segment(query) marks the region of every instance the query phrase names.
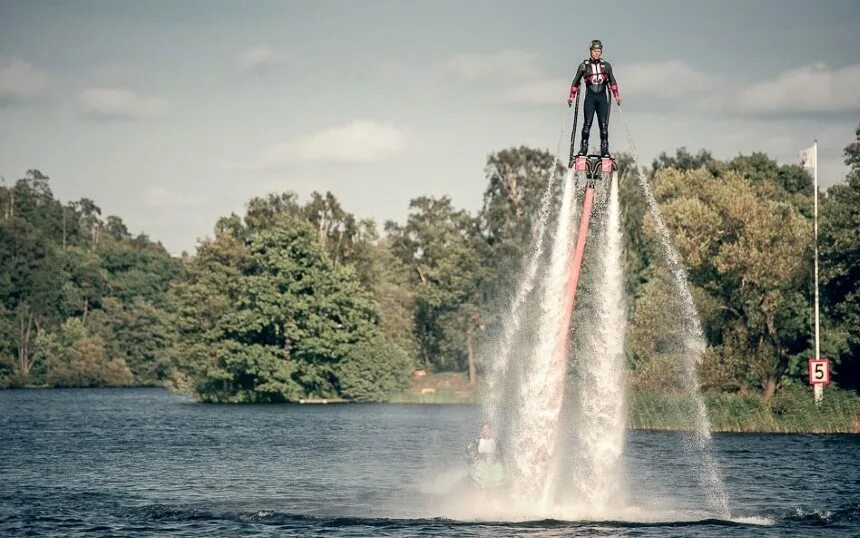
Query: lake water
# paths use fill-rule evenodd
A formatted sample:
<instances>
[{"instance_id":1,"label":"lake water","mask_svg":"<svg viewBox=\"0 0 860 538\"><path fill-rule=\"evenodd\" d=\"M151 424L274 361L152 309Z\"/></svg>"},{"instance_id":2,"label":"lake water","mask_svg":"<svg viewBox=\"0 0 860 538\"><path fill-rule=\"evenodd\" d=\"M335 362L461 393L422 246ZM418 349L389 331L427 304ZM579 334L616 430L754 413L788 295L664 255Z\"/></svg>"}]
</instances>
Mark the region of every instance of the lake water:
<instances>
[{"instance_id":1,"label":"lake water","mask_svg":"<svg viewBox=\"0 0 860 538\"><path fill-rule=\"evenodd\" d=\"M860 436L716 434L714 442L732 504L732 518L723 521L707 511L701 486L683 451L680 433L630 431L626 449L626 506L614 517L601 521L560 516L549 519L506 521L505 513L486 519L477 514L494 501L466 487L462 448L476 433L480 420L477 408L466 406L346 405L215 406L198 404L157 389L0 391L0 535L97 536L458 536L756 536L860 535Z\"/></svg>"}]
</instances>

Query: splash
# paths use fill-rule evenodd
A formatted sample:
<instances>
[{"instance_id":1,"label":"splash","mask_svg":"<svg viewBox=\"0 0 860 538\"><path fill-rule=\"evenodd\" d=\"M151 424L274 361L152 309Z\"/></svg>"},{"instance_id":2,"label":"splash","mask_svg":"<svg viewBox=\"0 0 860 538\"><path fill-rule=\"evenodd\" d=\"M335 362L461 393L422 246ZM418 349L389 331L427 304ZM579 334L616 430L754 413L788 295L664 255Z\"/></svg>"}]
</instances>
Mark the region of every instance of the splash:
<instances>
[{"instance_id":1,"label":"splash","mask_svg":"<svg viewBox=\"0 0 860 538\"><path fill-rule=\"evenodd\" d=\"M562 203L554 238L549 271L545 280L538 336L534 351L523 373L523 378L519 388L519 407L511 444L514 470L514 491L521 500L536 501L541 495L555 444L560 409L562 404L566 368L565 357L555 353L566 306L563 299L573 238L573 223L576 213L574 204L576 184L571 170L565 178Z\"/></svg>"},{"instance_id":2,"label":"splash","mask_svg":"<svg viewBox=\"0 0 860 538\"><path fill-rule=\"evenodd\" d=\"M538 272L544 253L545 238L553 205L553 196L560 159L561 145L568 126L568 114L565 114L564 124L560 133L553 163L549 170L547 185L542 197L538 212L538 220L528 252L528 260L508 309L503 318L502 325L502 334L496 346L497 351L488 362L486 377L486 392L482 400L485 417L489 417L494 424L502 423L503 404L502 397L504 392L501 386L508 374L515 338L522 328L523 309L536 284Z\"/></svg>"},{"instance_id":3,"label":"splash","mask_svg":"<svg viewBox=\"0 0 860 538\"><path fill-rule=\"evenodd\" d=\"M681 377L686 391L691 395L693 403L692 435L688 442L688 447L697 462L709 505L723 518L731 518L731 509L718 464L713 456L709 417L700 389L697 367L701 362L707 346L702 330L699 316L691 293L685 268L674 245L659 208L646 178L639 168L637 151L629 128L625 120L624 124L628 142L633 153L633 157L639 184L648 206L672 280L673 285L680 299L682 311L681 321L684 331L684 348Z\"/></svg>"},{"instance_id":4,"label":"splash","mask_svg":"<svg viewBox=\"0 0 860 538\"><path fill-rule=\"evenodd\" d=\"M576 349L577 375L576 383L580 409L574 427L578 450L573 475L575 496L585 500L595 516L608 513L623 492L622 461L626 427L624 339L626 319L622 265L622 243L617 176L611 183L607 207L596 215L597 240L591 243L598 248L597 269L591 291L594 302L593 313L586 321L580 344Z\"/></svg>"},{"instance_id":5,"label":"splash","mask_svg":"<svg viewBox=\"0 0 860 538\"><path fill-rule=\"evenodd\" d=\"M488 362L483 400L485 416L504 423L503 444L508 462L509 494L481 496L508 517L543 518L572 507L585 519L611 519L627 510L624 453L626 430L626 382L624 337L627 324L622 263L623 253L618 176L598 182L598 197L587 244L576 246L577 198L589 207L594 193L584 188L584 177L569 170L564 178L560 208L553 213L553 178L548 181L528 259L506 314L494 359ZM729 502L713 452L708 415L699 388L697 370L706 346L685 270L647 181L637 166L638 181L650 210L680 304L685 349L677 371L694 404L689 417L691 434L683 445L701 480L708 508L723 518L730 517ZM586 248L573 326L570 322L575 274L580 274L571 267L575 246ZM627 137L636 160L636 150L628 127ZM551 227L550 213L558 216Z\"/></svg>"}]
</instances>

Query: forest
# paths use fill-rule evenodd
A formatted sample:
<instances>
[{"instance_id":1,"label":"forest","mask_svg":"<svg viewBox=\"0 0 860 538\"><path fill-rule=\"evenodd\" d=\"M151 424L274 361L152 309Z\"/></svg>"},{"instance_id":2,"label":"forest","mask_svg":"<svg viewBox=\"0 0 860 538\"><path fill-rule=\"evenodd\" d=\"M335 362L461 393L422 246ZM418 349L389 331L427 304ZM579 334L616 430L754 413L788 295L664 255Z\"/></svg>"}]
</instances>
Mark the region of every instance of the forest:
<instances>
[{"instance_id":1,"label":"forest","mask_svg":"<svg viewBox=\"0 0 860 538\"><path fill-rule=\"evenodd\" d=\"M249 200L244 214L222 216L192 255L173 256L153 237L131 234L119 216L105 215L92 199L62 202L53 195L48 171L28 170L21 179L0 187L0 387L167 386L209 402L292 402L304 398L336 398L352 401L383 401L406 386L411 371L464 372L471 384L480 386L482 353L489 353L528 245L548 173L563 174L547 151L518 146L487 156L483 205L475 214L455 206L448 196L413 198L405 221L377 223L351 214L332 193L314 193L304 202L292 193L271 193ZM685 263L709 344L700 372L703 389L715 394L754 394L768 402L782 391L798 390L806 384L806 360L812 356L812 179L801 166L780 164L760 152L717 161L706 149L692 154L682 147L673 155L661 154L646 172ZM819 195L822 323L822 354L832 361L834 387L856 394L860 380L860 127L844 150L848 176ZM627 358L632 389L643 394L672 391L659 372L673 367L672 291L630 157L618 155L628 308Z\"/></svg>"}]
</instances>

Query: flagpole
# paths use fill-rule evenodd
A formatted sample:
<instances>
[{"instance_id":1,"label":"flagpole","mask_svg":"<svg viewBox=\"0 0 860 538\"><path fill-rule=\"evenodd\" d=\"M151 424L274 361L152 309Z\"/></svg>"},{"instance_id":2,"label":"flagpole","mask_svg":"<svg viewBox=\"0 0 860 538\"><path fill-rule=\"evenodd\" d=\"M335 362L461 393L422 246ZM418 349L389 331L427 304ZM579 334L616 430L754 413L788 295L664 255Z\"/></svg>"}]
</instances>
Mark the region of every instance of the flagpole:
<instances>
[{"instance_id":1,"label":"flagpole","mask_svg":"<svg viewBox=\"0 0 860 538\"><path fill-rule=\"evenodd\" d=\"M819 281L818 258L818 201L817 146L817 141L815 139L813 149L813 160L814 198L814 302L815 314L814 312L815 328L815 359L821 358L820 349L820 341L819 336L820 332L819 313ZM814 385L814 399L817 404L821 402L823 398L823 386L821 383Z\"/></svg>"}]
</instances>

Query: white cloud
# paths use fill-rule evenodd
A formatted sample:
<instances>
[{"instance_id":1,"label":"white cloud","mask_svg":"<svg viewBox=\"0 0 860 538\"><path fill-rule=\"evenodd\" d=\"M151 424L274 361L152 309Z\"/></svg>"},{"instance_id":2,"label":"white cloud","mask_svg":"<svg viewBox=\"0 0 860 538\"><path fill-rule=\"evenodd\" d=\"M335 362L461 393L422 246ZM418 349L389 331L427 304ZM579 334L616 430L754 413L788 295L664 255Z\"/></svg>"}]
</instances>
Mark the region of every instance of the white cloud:
<instances>
[{"instance_id":1,"label":"white cloud","mask_svg":"<svg viewBox=\"0 0 860 538\"><path fill-rule=\"evenodd\" d=\"M119 62L101 64L90 70L91 85L97 87L128 87L133 86L139 83L141 79L140 73L134 68L131 65Z\"/></svg>"},{"instance_id":2,"label":"white cloud","mask_svg":"<svg viewBox=\"0 0 860 538\"><path fill-rule=\"evenodd\" d=\"M0 60L0 104L9 103L23 102L37 98L42 95L47 86L48 76L44 73L36 69L29 63L17 58L12 58L5 61Z\"/></svg>"},{"instance_id":3,"label":"white cloud","mask_svg":"<svg viewBox=\"0 0 860 538\"><path fill-rule=\"evenodd\" d=\"M469 80L491 79L512 81L519 80L526 80L540 77L539 55L525 51L513 49L489 53L463 53L455 55L447 62L448 67L459 77Z\"/></svg>"},{"instance_id":4,"label":"white cloud","mask_svg":"<svg viewBox=\"0 0 860 538\"><path fill-rule=\"evenodd\" d=\"M623 93L629 93L644 97L653 97L670 99L699 97L722 90L715 76L697 70L677 60L669 60L661 62L646 62L624 65L621 70L615 73L619 83L619 87Z\"/></svg>"},{"instance_id":5,"label":"white cloud","mask_svg":"<svg viewBox=\"0 0 860 538\"><path fill-rule=\"evenodd\" d=\"M816 64L786 71L778 75L775 79L754 84L740 93L739 102L741 108L747 112L770 113L860 111L860 63L834 70L823 64Z\"/></svg>"},{"instance_id":6,"label":"white cloud","mask_svg":"<svg viewBox=\"0 0 860 538\"><path fill-rule=\"evenodd\" d=\"M283 61L283 55L276 52L268 46L263 44L259 44L251 47L241 52L237 58L237 62L241 70L253 72L254 71L258 72L263 71Z\"/></svg>"},{"instance_id":7,"label":"white cloud","mask_svg":"<svg viewBox=\"0 0 860 538\"><path fill-rule=\"evenodd\" d=\"M570 80L562 79L542 79L523 83L507 89L503 91L502 95L503 101L514 104L535 105L559 105L565 103L569 94Z\"/></svg>"},{"instance_id":8,"label":"white cloud","mask_svg":"<svg viewBox=\"0 0 860 538\"><path fill-rule=\"evenodd\" d=\"M288 163L302 161L357 162L370 162L377 161L390 154L401 150L406 146L407 138L404 132L391 125L365 120L355 120L349 124L325 130L293 140L280 143L266 150L262 156L260 166L264 168L274 167Z\"/></svg>"},{"instance_id":9,"label":"white cloud","mask_svg":"<svg viewBox=\"0 0 860 538\"><path fill-rule=\"evenodd\" d=\"M144 97L127 88L89 88L81 93L79 97L81 105L88 116L101 120L134 120L163 115L169 112L169 103L164 99L149 97Z\"/></svg>"},{"instance_id":10,"label":"white cloud","mask_svg":"<svg viewBox=\"0 0 860 538\"><path fill-rule=\"evenodd\" d=\"M183 193L164 187L154 187L145 192L144 199L146 204L151 207L166 208L178 208L197 207L202 206L203 202L199 196Z\"/></svg>"}]
</instances>

